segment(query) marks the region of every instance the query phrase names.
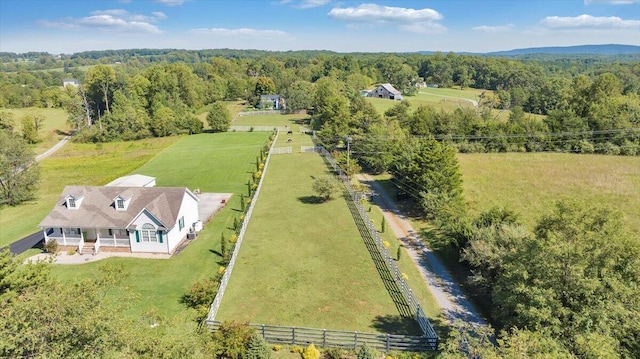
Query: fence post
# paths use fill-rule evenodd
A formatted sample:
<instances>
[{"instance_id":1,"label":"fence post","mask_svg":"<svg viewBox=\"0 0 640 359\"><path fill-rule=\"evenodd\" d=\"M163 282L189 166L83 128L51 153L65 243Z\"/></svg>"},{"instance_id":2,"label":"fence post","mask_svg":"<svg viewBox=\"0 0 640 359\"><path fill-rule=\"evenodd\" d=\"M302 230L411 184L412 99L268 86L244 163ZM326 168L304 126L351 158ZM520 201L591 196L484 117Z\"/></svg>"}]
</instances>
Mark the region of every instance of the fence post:
<instances>
[{"instance_id":1,"label":"fence post","mask_svg":"<svg viewBox=\"0 0 640 359\"><path fill-rule=\"evenodd\" d=\"M358 340L358 333L357 331L353 333L355 334L354 337L354 350L358 349L357 348Z\"/></svg>"},{"instance_id":2,"label":"fence post","mask_svg":"<svg viewBox=\"0 0 640 359\"><path fill-rule=\"evenodd\" d=\"M326 347L326 329L323 329L323 347Z\"/></svg>"},{"instance_id":3,"label":"fence post","mask_svg":"<svg viewBox=\"0 0 640 359\"><path fill-rule=\"evenodd\" d=\"M295 329L297 328L293 327L292 328L292 345L295 345L296 344L295 335Z\"/></svg>"},{"instance_id":4,"label":"fence post","mask_svg":"<svg viewBox=\"0 0 640 359\"><path fill-rule=\"evenodd\" d=\"M262 324L262 333L263 339L265 339L266 341L265 328L265 324Z\"/></svg>"},{"instance_id":5,"label":"fence post","mask_svg":"<svg viewBox=\"0 0 640 359\"><path fill-rule=\"evenodd\" d=\"M386 343L386 352L388 353L390 349L390 336L391 335L387 334Z\"/></svg>"}]
</instances>

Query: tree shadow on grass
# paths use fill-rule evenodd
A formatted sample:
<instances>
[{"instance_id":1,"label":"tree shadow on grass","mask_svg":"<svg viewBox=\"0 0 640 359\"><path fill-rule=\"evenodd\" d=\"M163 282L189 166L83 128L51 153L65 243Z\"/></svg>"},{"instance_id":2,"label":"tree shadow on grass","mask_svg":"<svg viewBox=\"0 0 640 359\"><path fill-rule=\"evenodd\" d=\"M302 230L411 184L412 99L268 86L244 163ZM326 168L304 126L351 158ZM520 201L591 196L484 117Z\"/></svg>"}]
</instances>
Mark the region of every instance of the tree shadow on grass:
<instances>
[{"instance_id":1,"label":"tree shadow on grass","mask_svg":"<svg viewBox=\"0 0 640 359\"><path fill-rule=\"evenodd\" d=\"M422 335L421 329L415 319L411 317L406 317L398 315L387 315L383 316L376 316L372 322L372 327L379 332L400 335Z\"/></svg>"},{"instance_id":2,"label":"tree shadow on grass","mask_svg":"<svg viewBox=\"0 0 640 359\"><path fill-rule=\"evenodd\" d=\"M63 130L56 129L54 132L57 134L55 135L67 136L72 134L72 131L61 131Z\"/></svg>"},{"instance_id":3,"label":"tree shadow on grass","mask_svg":"<svg viewBox=\"0 0 640 359\"><path fill-rule=\"evenodd\" d=\"M303 197L298 197L298 199L301 203L308 204L320 204L328 201L323 198L318 196L301 196Z\"/></svg>"}]
</instances>

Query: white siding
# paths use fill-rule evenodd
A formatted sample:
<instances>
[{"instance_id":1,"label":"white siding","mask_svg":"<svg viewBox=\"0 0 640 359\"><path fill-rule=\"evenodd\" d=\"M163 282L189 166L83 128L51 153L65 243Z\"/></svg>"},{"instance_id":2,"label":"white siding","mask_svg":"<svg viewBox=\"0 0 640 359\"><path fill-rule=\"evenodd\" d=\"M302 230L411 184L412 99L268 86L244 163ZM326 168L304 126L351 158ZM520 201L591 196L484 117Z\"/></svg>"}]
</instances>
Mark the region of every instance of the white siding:
<instances>
[{"instance_id":1,"label":"white siding","mask_svg":"<svg viewBox=\"0 0 640 359\"><path fill-rule=\"evenodd\" d=\"M131 252L136 252L166 253L169 253L168 246L169 240L167 235L163 233L163 243L157 242L144 242L143 237L139 232L144 224L149 223L153 225L157 228L160 224L151 217L145 209L132 224L136 224L136 231L130 231ZM137 241L136 232L139 234L139 241Z\"/></svg>"},{"instance_id":2,"label":"white siding","mask_svg":"<svg viewBox=\"0 0 640 359\"><path fill-rule=\"evenodd\" d=\"M155 242L144 242L142 236L140 236L140 242L136 241L136 231L131 231L130 235L131 247L131 252L171 253L176 247L186 236L192 226L199 218L197 200L186 192L183 197L179 212L175 222L175 226L163 233L163 243ZM141 230L144 223L151 223L157 228L160 224L155 221L145 210L133 223L136 225L137 230ZM180 231L179 224L179 219L184 216L184 226Z\"/></svg>"}]
</instances>

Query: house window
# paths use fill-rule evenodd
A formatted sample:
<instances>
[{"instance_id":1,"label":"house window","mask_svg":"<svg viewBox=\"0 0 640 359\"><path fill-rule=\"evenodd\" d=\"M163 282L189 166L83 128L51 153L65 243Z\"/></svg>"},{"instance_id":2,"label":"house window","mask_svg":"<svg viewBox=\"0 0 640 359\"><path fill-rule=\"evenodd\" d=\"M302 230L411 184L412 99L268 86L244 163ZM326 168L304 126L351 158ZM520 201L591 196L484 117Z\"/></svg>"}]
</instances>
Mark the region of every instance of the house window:
<instances>
[{"instance_id":1,"label":"house window","mask_svg":"<svg viewBox=\"0 0 640 359\"><path fill-rule=\"evenodd\" d=\"M74 208L76 207L75 200L73 197L69 197L68 200L68 207L70 208Z\"/></svg>"},{"instance_id":2,"label":"house window","mask_svg":"<svg viewBox=\"0 0 640 359\"><path fill-rule=\"evenodd\" d=\"M179 223L179 231L181 231L184 227L184 216L182 216L179 220L178 225Z\"/></svg>"},{"instance_id":3,"label":"house window","mask_svg":"<svg viewBox=\"0 0 640 359\"><path fill-rule=\"evenodd\" d=\"M116 208L119 209L124 209L124 200L122 199L117 199L116 202Z\"/></svg>"},{"instance_id":4,"label":"house window","mask_svg":"<svg viewBox=\"0 0 640 359\"><path fill-rule=\"evenodd\" d=\"M152 224L148 223L147 223L142 226L141 233L141 241L144 242L158 242L156 228Z\"/></svg>"}]
</instances>

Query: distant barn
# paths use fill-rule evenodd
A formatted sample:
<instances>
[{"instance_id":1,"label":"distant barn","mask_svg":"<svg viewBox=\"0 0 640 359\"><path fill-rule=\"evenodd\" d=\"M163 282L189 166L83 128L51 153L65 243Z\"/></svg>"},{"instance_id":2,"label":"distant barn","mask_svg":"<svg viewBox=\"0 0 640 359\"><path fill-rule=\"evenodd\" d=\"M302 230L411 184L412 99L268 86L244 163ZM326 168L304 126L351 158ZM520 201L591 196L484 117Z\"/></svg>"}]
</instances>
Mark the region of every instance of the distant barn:
<instances>
[{"instance_id":1,"label":"distant barn","mask_svg":"<svg viewBox=\"0 0 640 359\"><path fill-rule=\"evenodd\" d=\"M389 83L385 83L377 86L374 90L370 91L367 96L369 97L384 98L394 100L402 100L402 96L401 92L396 89Z\"/></svg>"}]
</instances>

